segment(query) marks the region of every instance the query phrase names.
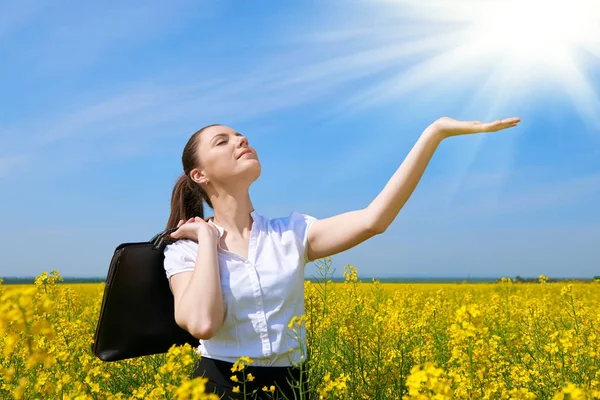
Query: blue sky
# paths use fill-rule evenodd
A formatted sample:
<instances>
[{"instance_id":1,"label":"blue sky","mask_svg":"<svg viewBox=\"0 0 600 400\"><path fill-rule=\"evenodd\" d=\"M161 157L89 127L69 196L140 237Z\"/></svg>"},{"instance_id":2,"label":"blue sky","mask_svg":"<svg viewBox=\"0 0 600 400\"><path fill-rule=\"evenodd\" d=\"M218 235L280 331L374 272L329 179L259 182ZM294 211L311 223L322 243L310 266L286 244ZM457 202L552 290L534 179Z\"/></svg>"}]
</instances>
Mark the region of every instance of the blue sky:
<instances>
[{"instance_id":1,"label":"blue sky","mask_svg":"<svg viewBox=\"0 0 600 400\"><path fill-rule=\"evenodd\" d=\"M172 188L181 171L181 151L191 133L212 122L229 125L246 135L259 154L263 173L250 189L255 210L268 217L288 216L292 209L322 218L367 206L385 186L423 130L440 116L488 122L518 115L522 123L505 131L449 138L441 143L412 197L386 232L332 258L339 277L347 263L357 266L360 278L400 276L560 276L589 277L600 273L600 40L598 5L572 18L583 18L565 29L559 39L536 36L542 29L529 20L512 40L508 24L481 35L473 22L482 2L465 11L466 2L402 1L245 2L143 1L74 2L0 2L0 188L2 195L0 235L0 276L33 276L56 268L62 276L105 276L114 250L118 243L147 240L166 225ZM307 277L317 270L309 263Z\"/></svg>"}]
</instances>

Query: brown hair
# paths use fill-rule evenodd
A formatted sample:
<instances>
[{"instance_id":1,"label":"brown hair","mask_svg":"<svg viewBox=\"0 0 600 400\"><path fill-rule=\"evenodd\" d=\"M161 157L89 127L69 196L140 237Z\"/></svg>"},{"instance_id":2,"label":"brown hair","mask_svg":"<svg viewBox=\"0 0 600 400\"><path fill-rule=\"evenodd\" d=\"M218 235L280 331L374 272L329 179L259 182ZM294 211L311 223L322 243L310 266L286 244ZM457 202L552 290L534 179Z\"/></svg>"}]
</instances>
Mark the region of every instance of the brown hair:
<instances>
[{"instance_id":1,"label":"brown hair","mask_svg":"<svg viewBox=\"0 0 600 400\"><path fill-rule=\"evenodd\" d=\"M204 127L199 130L192 135L184 148L182 157L183 173L178 179L172 191L170 216L169 217L166 228L172 228L177 227L179 220L187 221L189 218L196 217L204 218L204 212L203 201L205 201L210 208L214 208L204 189L189 176L190 171L198 166L198 158L197 151L200 134L206 129L213 126L217 126L222 124L212 124Z\"/></svg>"}]
</instances>

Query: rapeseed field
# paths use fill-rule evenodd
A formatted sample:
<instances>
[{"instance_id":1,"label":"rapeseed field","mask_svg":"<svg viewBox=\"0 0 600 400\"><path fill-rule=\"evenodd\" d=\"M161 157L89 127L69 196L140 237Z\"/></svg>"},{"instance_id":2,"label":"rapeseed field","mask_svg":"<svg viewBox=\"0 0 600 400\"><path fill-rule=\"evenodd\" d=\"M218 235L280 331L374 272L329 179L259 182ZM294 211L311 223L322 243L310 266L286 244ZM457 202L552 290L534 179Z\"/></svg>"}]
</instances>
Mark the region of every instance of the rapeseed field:
<instances>
[{"instance_id":1,"label":"rapeseed field","mask_svg":"<svg viewBox=\"0 0 600 400\"><path fill-rule=\"evenodd\" d=\"M507 277L497 283L459 284L382 284L376 281L360 282L353 265L344 266L345 283L332 283L331 258L316 261L321 275L318 282L305 282L306 314L292 318L289 325L296 332L305 328L307 333L310 397L316 399L600 399L600 282L550 282L542 274L538 283L514 283ZM189 346L173 346L168 353L114 362L102 362L90 352L105 284L64 284L57 270L39 275L31 285L0 285L0 399L126 399L216 399L215 394L205 393L205 378L189 379L199 355ZM244 373L245 366L253 364L251 359L241 356L231 374L242 394L245 382L254 378ZM262 387L274 399L278 398L275 387Z\"/></svg>"}]
</instances>

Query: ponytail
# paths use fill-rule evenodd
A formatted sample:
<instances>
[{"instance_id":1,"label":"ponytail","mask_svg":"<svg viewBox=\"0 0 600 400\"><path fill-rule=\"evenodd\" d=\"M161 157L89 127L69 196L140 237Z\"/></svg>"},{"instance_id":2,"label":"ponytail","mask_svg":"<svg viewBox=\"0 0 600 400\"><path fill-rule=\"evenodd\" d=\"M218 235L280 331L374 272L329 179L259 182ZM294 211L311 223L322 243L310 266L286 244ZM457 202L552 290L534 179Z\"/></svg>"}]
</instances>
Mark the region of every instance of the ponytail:
<instances>
[{"instance_id":1,"label":"ponytail","mask_svg":"<svg viewBox=\"0 0 600 400\"><path fill-rule=\"evenodd\" d=\"M189 174L199 163L197 152L200 134L206 129L221 124L212 124L204 127L193 134L188 141L184 148L182 156L182 164L184 173L180 176L175 185L172 193L171 202L171 210L166 229L175 228L180 220L186 221L193 217L199 217L204 219L203 201L205 201L210 208L214 208L204 189L190 178Z\"/></svg>"},{"instance_id":2,"label":"ponytail","mask_svg":"<svg viewBox=\"0 0 600 400\"><path fill-rule=\"evenodd\" d=\"M206 201L208 206L212 208L212 204L201 187L190 179L186 174L182 174L175 184L172 194L171 201L171 210L166 229L177 227L178 222L181 220L187 221L189 218L196 217L204 218L204 212L203 201Z\"/></svg>"}]
</instances>

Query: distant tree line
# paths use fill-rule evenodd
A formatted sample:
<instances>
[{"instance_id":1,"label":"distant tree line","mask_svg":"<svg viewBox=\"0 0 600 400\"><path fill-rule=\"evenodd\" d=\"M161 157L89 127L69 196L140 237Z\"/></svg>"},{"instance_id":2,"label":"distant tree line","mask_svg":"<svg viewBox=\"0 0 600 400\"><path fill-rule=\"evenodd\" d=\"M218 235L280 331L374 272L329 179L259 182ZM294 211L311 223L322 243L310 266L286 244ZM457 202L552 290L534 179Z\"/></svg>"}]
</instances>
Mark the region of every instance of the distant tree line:
<instances>
[{"instance_id":1,"label":"distant tree line","mask_svg":"<svg viewBox=\"0 0 600 400\"><path fill-rule=\"evenodd\" d=\"M595 276L591 279L579 278L571 278L567 277L553 278L548 277L546 281L549 282L577 281L588 282L598 280L600 281L600 276ZM539 278L535 277L522 277L517 275L512 281L516 283L528 283L539 282ZM501 279L497 279L496 282L497 283L501 281Z\"/></svg>"}]
</instances>

